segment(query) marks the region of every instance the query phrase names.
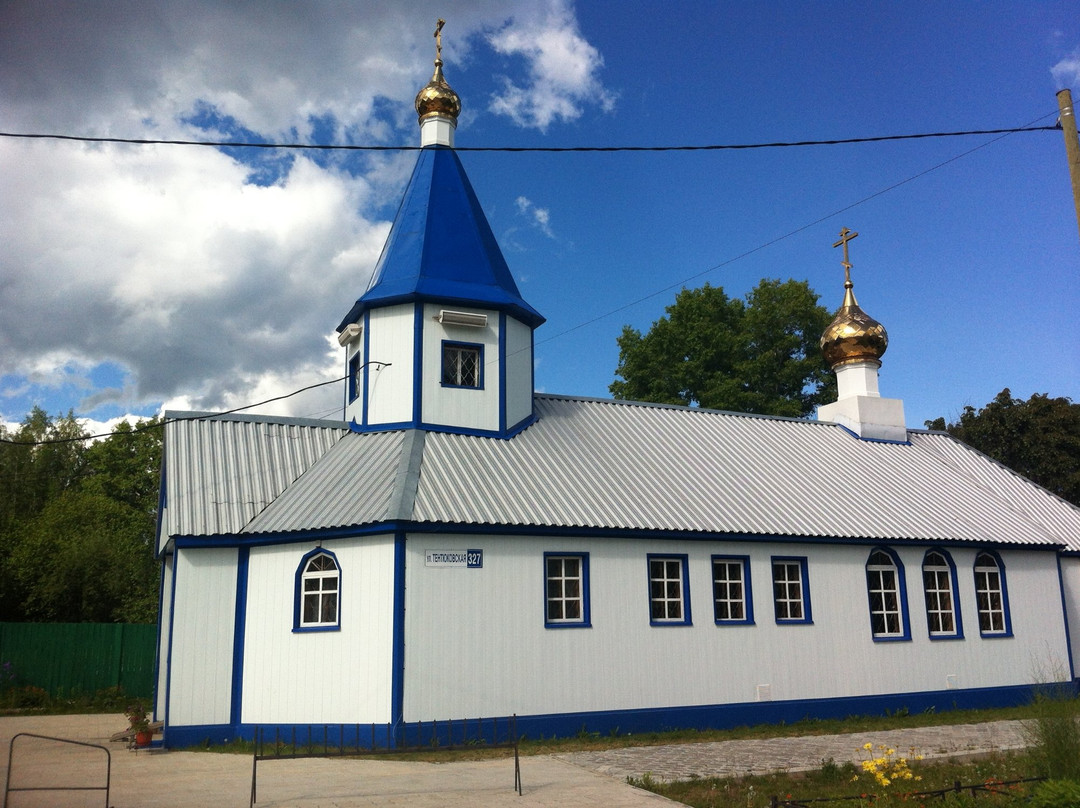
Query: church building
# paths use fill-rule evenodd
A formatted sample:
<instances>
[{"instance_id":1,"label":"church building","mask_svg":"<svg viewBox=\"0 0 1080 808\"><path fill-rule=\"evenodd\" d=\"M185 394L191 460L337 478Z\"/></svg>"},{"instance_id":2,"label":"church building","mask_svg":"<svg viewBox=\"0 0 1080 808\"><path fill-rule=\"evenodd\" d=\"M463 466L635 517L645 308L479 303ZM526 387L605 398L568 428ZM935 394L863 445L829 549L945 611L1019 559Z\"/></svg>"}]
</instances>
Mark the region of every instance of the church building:
<instances>
[{"instance_id":1,"label":"church building","mask_svg":"<svg viewBox=\"0 0 1080 808\"><path fill-rule=\"evenodd\" d=\"M342 420L167 412L157 550L163 562L155 717L164 721L164 743L173 747L252 736L254 729L346 725L389 746L419 722L515 716L527 736L733 725L858 714L1011 704L1025 701L1036 681L1074 681L1076 664L1069 628L1080 625L1080 510L943 433L907 428L901 400L881 397L877 375L887 344L885 329L859 308L851 281L850 231L842 230L844 300L821 345L838 378L839 397L810 421L534 392L534 334L545 318L522 298L453 146L461 102L446 81L437 55L433 77L416 98L422 149L372 279L337 327L346 373Z\"/></svg>"}]
</instances>

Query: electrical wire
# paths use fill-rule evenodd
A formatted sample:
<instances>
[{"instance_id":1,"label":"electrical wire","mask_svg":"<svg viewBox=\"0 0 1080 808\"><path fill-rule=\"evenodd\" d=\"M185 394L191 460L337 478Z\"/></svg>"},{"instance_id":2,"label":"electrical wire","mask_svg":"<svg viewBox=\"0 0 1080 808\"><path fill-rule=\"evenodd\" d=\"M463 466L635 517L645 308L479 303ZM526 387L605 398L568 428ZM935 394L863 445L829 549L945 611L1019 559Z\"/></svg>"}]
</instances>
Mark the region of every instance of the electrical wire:
<instances>
[{"instance_id":1,"label":"electrical wire","mask_svg":"<svg viewBox=\"0 0 1080 808\"><path fill-rule=\"evenodd\" d=\"M801 226L692 275L536 342L536 346L552 341L672 290L745 258L952 163L1014 134L1025 132L1061 130L1060 121L1052 126L1033 126L1037 122L1055 113L1048 113L1021 127L1005 129L902 135L818 141L729 145L656 147L468 147L456 149L460 151L554 152L691 151L847 144L923 138L997 134L996 137ZM0 133L0 137L70 140L88 142L110 142L114 143L298 149L403 151L420 150L418 146L370 146L228 142L91 138L64 135ZM307 386L286 394L221 412L163 420L156 424L134 428L132 433L158 428L168 423L227 415L287 398L312 389L346 380L346 376ZM53 440L26 442L0 438L0 444L31 446L68 443L111 437L112 432L94 435ZM389 366L391 364L372 360L363 365Z\"/></svg>"},{"instance_id":2,"label":"electrical wire","mask_svg":"<svg viewBox=\"0 0 1080 808\"><path fill-rule=\"evenodd\" d=\"M193 420L199 420L231 414L288 398L313 389L347 380L348 375L326 381L315 383L282 395L223 411L165 419L153 424L145 424L134 428L129 432L120 434L132 434L160 428L167 424ZM63 444L110 437L118 433L112 432L67 438L33 441L18 441L0 437L0 443L9 445L32 446ZM372 360L360 366L376 365L387 368L391 363Z\"/></svg>"},{"instance_id":3,"label":"electrical wire","mask_svg":"<svg viewBox=\"0 0 1080 808\"><path fill-rule=\"evenodd\" d=\"M1029 126L1016 128L972 130L833 139L732 144L661 146L582 146L570 147L536 146L513 147L499 146L455 146L453 150L461 152L551 152L658 152L736 150L857 144L904 140L1018 133L1062 130L1060 123L1051 126ZM77 136L57 134L0 132L0 137L22 139L45 139L94 143L108 143L138 145L169 145L229 148L341 151L420 151L424 146L408 145L308 144L304 143L264 143L245 141L217 141Z\"/></svg>"}]
</instances>

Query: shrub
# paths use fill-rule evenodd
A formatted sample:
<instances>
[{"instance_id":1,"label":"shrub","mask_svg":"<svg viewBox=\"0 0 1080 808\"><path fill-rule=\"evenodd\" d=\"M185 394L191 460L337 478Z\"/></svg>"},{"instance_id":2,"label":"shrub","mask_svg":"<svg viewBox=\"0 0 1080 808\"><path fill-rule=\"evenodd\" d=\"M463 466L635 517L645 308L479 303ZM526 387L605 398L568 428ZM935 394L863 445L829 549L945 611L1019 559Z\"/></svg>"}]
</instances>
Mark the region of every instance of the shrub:
<instances>
[{"instance_id":1,"label":"shrub","mask_svg":"<svg viewBox=\"0 0 1080 808\"><path fill-rule=\"evenodd\" d=\"M1080 780L1080 703L1068 687L1041 689L1035 696L1036 713L1034 718L1025 723L1025 732L1029 746L1029 753L1037 773L1052 780Z\"/></svg>"},{"instance_id":2,"label":"shrub","mask_svg":"<svg viewBox=\"0 0 1080 808\"><path fill-rule=\"evenodd\" d=\"M1029 803L1030 808L1080 808L1080 783L1064 780L1049 780L1039 784L1035 789Z\"/></svg>"}]
</instances>

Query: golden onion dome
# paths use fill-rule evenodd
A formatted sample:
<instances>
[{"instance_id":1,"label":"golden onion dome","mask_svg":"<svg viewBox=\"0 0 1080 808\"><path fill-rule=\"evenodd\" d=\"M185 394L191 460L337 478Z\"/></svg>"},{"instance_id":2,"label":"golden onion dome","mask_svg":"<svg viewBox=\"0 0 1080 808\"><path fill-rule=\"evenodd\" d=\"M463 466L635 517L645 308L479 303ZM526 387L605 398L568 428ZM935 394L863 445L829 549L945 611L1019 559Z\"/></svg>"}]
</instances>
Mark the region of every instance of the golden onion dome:
<instances>
[{"instance_id":1,"label":"golden onion dome","mask_svg":"<svg viewBox=\"0 0 1080 808\"><path fill-rule=\"evenodd\" d=\"M880 366L880 360L888 345L888 335L883 325L866 314L859 306L853 292L853 284L850 277L851 264L847 260L847 242L858 235L844 228L841 232L841 239L834 246L844 245L845 293L843 302L832 322L826 329L821 338L820 343L825 359L834 370L839 366L860 362L873 362Z\"/></svg>"},{"instance_id":2,"label":"golden onion dome","mask_svg":"<svg viewBox=\"0 0 1080 808\"><path fill-rule=\"evenodd\" d=\"M442 73L443 62L441 58L441 31L445 21L439 18L435 32L436 46L435 70L431 79L418 93L415 100L415 107L421 124L428 116L439 115L456 120L461 110L460 98L447 82Z\"/></svg>"}]
</instances>

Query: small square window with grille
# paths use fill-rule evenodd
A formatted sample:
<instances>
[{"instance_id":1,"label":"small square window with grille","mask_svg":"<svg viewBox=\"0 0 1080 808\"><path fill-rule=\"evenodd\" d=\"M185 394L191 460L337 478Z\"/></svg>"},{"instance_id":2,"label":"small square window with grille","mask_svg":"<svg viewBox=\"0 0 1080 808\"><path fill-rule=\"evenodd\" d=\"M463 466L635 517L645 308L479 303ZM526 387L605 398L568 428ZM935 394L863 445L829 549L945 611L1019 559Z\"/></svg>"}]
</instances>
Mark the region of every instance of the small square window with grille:
<instances>
[{"instance_id":1,"label":"small square window with grille","mask_svg":"<svg viewBox=\"0 0 1080 808\"><path fill-rule=\"evenodd\" d=\"M775 618L778 623L811 623L809 593L806 578L806 558L792 558L788 559L774 558L772 562Z\"/></svg>"},{"instance_id":2,"label":"small square window with grille","mask_svg":"<svg viewBox=\"0 0 1080 808\"><path fill-rule=\"evenodd\" d=\"M444 342L442 350L442 385L473 388L481 388L482 351L481 346L456 343Z\"/></svg>"},{"instance_id":3,"label":"small square window with grille","mask_svg":"<svg viewBox=\"0 0 1080 808\"><path fill-rule=\"evenodd\" d=\"M546 627L575 626L589 626L588 591L588 554L545 554L546 609L545 620Z\"/></svg>"},{"instance_id":4,"label":"small square window with grille","mask_svg":"<svg viewBox=\"0 0 1080 808\"><path fill-rule=\"evenodd\" d=\"M685 556L664 557L660 556L648 556L649 576L650 621L652 625L670 624L681 625L691 625L689 610L689 594L687 589L686 574L687 560Z\"/></svg>"}]
</instances>

